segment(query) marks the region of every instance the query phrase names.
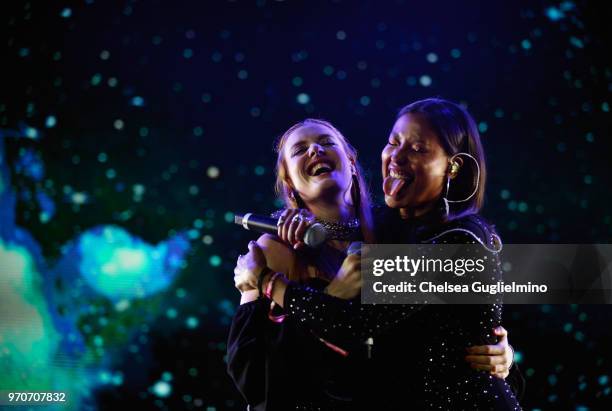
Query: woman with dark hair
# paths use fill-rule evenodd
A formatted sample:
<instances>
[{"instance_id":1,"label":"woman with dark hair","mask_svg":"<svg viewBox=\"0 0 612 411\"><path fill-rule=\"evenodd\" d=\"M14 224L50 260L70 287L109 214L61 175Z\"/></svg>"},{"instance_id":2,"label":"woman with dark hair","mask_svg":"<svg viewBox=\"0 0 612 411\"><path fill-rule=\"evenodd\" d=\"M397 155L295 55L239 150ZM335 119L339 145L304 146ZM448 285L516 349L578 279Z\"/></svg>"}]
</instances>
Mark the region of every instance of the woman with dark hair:
<instances>
[{"instance_id":1,"label":"woman with dark hair","mask_svg":"<svg viewBox=\"0 0 612 411\"><path fill-rule=\"evenodd\" d=\"M318 290L288 281L282 274L260 270L266 261L257 246L250 246L250 252L237 270L252 283L261 282L268 295L305 329L309 329L328 342L353 350L367 342L372 359L362 381L368 381L362 389L357 390L363 397L361 401L381 409L406 409L408 404L418 409L521 409L515 396L503 380L464 366L464 347L482 344L495 344L496 339L491 330L501 324L501 304L495 300L486 305L426 305L420 310L412 306L362 306L357 302L338 299ZM485 167L484 155L475 123L469 114L458 105L441 99L428 99L406 106L400 112L382 154L385 202L391 208L377 223L381 236L378 241L388 243L433 243L480 244L477 254L469 257L487 257L486 271L493 278L501 278L498 255L501 243L493 228L478 215L484 197ZM347 275L339 276L331 283L338 282L345 289L356 288L361 284L357 266ZM298 244L295 227L282 231L282 238L293 244ZM406 387L410 387L410 397L404 397Z\"/></svg>"},{"instance_id":2,"label":"woman with dark hair","mask_svg":"<svg viewBox=\"0 0 612 411\"><path fill-rule=\"evenodd\" d=\"M357 378L365 366L360 352L362 344L346 338L337 339L346 343L345 348L327 339L327 328L338 324L320 322L323 328L297 326L310 320L290 315L283 320L269 312L269 300L256 298L260 293L257 288L277 293L283 283L274 284L281 277L264 275L256 279L265 264L256 257L263 258L257 245L251 243L248 258L240 258L236 272L236 285L242 292L241 306L234 319L228 345L228 370L245 398L254 409L307 409L311 407L326 409L355 408ZM296 284L310 284L305 292L316 292L328 284L326 298L351 296L355 287L352 281L358 265L358 257L349 256L338 270L349 242L359 238L371 239L369 209L369 202L356 160L356 153L340 133L329 123L317 120L307 120L289 129L281 138L277 147L279 155L277 166L277 191L290 207L301 207L310 211L309 217L301 210L285 210L281 219L286 220L279 228L279 237L298 249L305 228L315 217L320 221L326 218L329 229L346 234L344 240L329 242L319 255L300 248L296 254L273 236L264 236L257 242L262 246L270 273L283 272ZM507 343L504 339L506 345L479 347L481 351L493 350L494 356L477 356L471 359L474 366L481 367L477 360L497 363L499 369L487 368L507 376ZM388 329L400 319L409 317L421 307L396 306L387 309L377 325ZM348 327L361 316L349 311ZM328 314L337 315L333 303ZM274 298L277 304L286 304L282 299ZM406 352L407 356L416 357L419 353ZM351 356L346 357L346 347L350 347ZM334 280L328 273L338 273ZM456 347L463 350L468 344Z\"/></svg>"},{"instance_id":3,"label":"woman with dark hair","mask_svg":"<svg viewBox=\"0 0 612 411\"><path fill-rule=\"evenodd\" d=\"M382 154L385 201L390 208L398 210L405 220L411 217L405 213L410 213L415 216L424 214L434 208L436 199L444 214L439 218L443 221L457 220L463 216L476 214L483 207L486 179L486 169L484 152L476 124L470 115L459 105L440 99L431 98L412 103L401 109ZM393 170L402 170L399 161L410 161L411 156L426 157L426 161L414 161L408 176L413 178L406 185L405 190L400 189L389 195L394 187L407 180L403 178L395 178L390 175ZM404 141L408 146L406 151L398 149ZM419 166L433 167L421 173ZM406 158L400 158L403 154Z\"/></svg>"}]
</instances>

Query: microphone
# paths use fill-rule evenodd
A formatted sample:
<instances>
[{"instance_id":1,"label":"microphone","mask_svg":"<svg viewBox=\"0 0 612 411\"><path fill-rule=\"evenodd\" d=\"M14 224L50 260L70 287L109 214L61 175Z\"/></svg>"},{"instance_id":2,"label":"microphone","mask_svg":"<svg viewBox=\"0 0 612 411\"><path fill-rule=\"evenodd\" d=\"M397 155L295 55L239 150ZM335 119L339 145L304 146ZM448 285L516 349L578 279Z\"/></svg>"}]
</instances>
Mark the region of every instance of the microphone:
<instances>
[{"instance_id":1,"label":"microphone","mask_svg":"<svg viewBox=\"0 0 612 411\"><path fill-rule=\"evenodd\" d=\"M245 229L265 233L276 235L277 233L277 228L278 218L269 217L267 216L255 215L251 213L247 213L245 214L236 214L234 221L237 225L242 225ZM304 235L304 243L311 248L319 248L328 238L328 232L322 224L318 223L315 223L308 227Z\"/></svg>"}]
</instances>

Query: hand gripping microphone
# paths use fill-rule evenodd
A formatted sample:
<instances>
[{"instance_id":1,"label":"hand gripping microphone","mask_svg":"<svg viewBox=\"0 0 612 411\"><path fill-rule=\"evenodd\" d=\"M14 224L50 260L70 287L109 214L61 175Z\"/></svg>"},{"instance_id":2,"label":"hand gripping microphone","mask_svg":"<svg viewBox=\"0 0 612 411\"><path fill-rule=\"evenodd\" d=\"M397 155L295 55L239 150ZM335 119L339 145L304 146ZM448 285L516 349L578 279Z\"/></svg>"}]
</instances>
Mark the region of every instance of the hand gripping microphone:
<instances>
[{"instance_id":1,"label":"hand gripping microphone","mask_svg":"<svg viewBox=\"0 0 612 411\"><path fill-rule=\"evenodd\" d=\"M278 218L256 215L250 213L244 214L236 214L234 221L237 225L242 225L245 229L265 233L276 235L277 233L277 228ZM315 223L308 227L304 235L304 243L311 248L316 248L322 245L328 238L328 232L322 224L318 223Z\"/></svg>"}]
</instances>

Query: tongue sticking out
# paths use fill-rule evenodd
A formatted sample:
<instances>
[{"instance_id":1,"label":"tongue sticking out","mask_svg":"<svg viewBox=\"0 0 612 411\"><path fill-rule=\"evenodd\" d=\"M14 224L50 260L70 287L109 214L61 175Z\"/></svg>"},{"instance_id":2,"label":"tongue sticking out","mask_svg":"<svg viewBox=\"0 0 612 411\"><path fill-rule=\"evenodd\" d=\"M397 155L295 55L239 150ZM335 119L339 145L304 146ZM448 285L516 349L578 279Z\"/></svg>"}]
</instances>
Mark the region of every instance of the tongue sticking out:
<instances>
[{"instance_id":1,"label":"tongue sticking out","mask_svg":"<svg viewBox=\"0 0 612 411\"><path fill-rule=\"evenodd\" d=\"M383 190L386 196L394 197L399 191L406 183L406 179L399 179L388 176L384 179L383 186Z\"/></svg>"}]
</instances>

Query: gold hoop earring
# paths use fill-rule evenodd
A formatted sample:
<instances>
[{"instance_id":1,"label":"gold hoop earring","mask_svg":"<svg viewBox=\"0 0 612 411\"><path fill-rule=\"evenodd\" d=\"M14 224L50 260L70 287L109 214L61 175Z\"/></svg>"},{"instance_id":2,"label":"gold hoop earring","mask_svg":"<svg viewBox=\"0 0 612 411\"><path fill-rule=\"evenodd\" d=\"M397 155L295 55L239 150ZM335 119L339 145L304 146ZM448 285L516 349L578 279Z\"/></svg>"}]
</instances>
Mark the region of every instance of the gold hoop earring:
<instances>
[{"instance_id":1,"label":"gold hoop earring","mask_svg":"<svg viewBox=\"0 0 612 411\"><path fill-rule=\"evenodd\" d=\"M469 196L464 199L458 200L449 200L448 198L450 186L450 176L453 172L457 173L460 167L457 161L452 160L450 164L451 168L446 178L446 185L443 200L445 211L447 218L450 213L450 207L449 203L460 203L465 202L471 199L477 192L479 187L480 177L480 167L478 162L476 158L470 154L464 152L460 152L452 156L455 157L464 156L468 158L473 161L476 167L476 184L473 191Z\"/></svg>"}]
</instances>

